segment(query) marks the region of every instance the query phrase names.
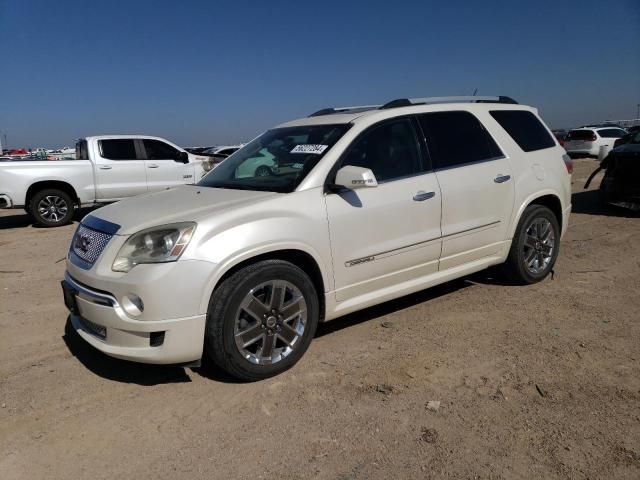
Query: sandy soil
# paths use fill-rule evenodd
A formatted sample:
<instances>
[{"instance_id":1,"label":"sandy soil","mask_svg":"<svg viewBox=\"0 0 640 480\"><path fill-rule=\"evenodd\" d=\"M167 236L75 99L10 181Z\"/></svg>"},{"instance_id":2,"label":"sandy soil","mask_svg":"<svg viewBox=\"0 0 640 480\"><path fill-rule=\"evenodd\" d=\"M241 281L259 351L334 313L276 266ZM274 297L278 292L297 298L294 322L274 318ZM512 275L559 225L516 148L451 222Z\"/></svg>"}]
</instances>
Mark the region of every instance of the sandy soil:
<instances>
[{"instance_id":1,"label":"sandy soil","mask_svg":"<svg viewBox=\"0 0 640 480\"><path fill-rule=\"evenodd\" d=\"M574 175L574 214L557 263L554 279L529 287L504 286L487 271L323 325L302 362L280 377L253 384L239 384L208 367L197 369L151 367L114 360L91 349L65 328L66 316L59 285L64 269L64 257L74 226L55 229L35 229L20 211L0 213L0 477L4 479L152 478L156 479L273 478L281 479L546 478L640 478L640 283L639 218L600 208L595 191L582 192L582 184L597 162L579 160Z\"/></svg>"}]
</instances>

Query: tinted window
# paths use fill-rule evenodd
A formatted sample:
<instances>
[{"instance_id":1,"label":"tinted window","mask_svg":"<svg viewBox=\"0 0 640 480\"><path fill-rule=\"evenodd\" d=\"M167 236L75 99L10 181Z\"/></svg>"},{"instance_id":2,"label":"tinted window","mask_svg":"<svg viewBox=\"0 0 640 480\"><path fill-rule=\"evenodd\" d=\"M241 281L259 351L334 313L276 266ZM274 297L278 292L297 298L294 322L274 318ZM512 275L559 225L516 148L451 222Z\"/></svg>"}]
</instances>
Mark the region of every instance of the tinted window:
<instances>
[{"instance_id":1,"label":"tinted window","mask_svg":"<svg viewBox=\"0 0 640 480\"><path fill-rule=\"evenodd\" d=\"M99 142L101 155L104 158L114 160L132 160L136 159L136 154L133 139L113 139L111 140L102 140Z\"/></svg>"},{"instance_id":2,"label":"tinted window","mask_svg":"<svg viewBox=\"0 0 640 480\"><path fill-rule=\"evenodd\" d=\"M591 130L573 130L568 133L567 140L583 140L591 141L595 140L595 133Z\"/></svg>"},{"instance_id":3,"label":"tinted window","mask_svg":"<svg viewBox=\"0 0 640 480\"><path fill-rule=\"evenodd\" d=\"M624 130L612 128L614 129L610 129L598 130L597 132L600 137L607 138L620 138L624 136L625 134Z\"/></svg>"},{"instance_id":4,"label":"tinted window","mask_svg":"<svg viewBox=\"0 0 640 480\"><path fill-rule=\"evenodd\" d=\"M76 151L75 158L78 160L87 160L89 159L88 152L87 141L83 139L79 140L76 144Z\"/></svg>"},{"instance_id":5,"label":"tinted window","mask_svg":"<svg viewBox=\"0 0 640 480\"><path fill-rule=\"evenodd\" d=\"M175 148L163 142L157 140L149 139L144 139L143 142L146 152L147 159L152 160L174 160L178 158L179 151Z\"/></svg>"},{"instance_id":6,"label":"tinted window","mask_svg":"<svg viewBox=\"0 0 640 480\"><path fill-rule=\"evenodd\" d=\"M496 111L490 111L490 114L513 139L523 151L528 152L549 148L556 145L554 141L544 126L534 114L528 111L506 110L498 110Z\"/></svg>"},{"instance_id":7,"label":"tinted window","mask_svg":"<svg viewBox=\"0 0 640 480\"><path fill-rule=\"evenodd\" d=\"M407 119L404 119L373 127L356 140L342 161L343 166L349 165L367 168L371 169L378 182L386 181L415 174L422 171L416 137L411 121Z\"/></svg>"},{"instance_id":8,"label":"tinted window","mask_svg":"<svg viewBox=\"0 0 640 480\"><path fill-rule=\"evenodd\" d=\"M457 111L423 114L419 116L420 121L434 166L434 168L446 168L467 163L495 159L503 156L502 152L477 118L468 112Z\"/></svg>"}]
</instances>

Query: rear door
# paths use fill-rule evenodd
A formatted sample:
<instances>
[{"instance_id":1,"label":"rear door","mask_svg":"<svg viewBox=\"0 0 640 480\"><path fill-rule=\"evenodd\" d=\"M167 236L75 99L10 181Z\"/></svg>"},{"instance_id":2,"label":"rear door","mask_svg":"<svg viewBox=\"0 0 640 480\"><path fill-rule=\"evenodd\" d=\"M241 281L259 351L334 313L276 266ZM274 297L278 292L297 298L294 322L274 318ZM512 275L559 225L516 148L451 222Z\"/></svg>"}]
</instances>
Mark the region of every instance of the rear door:
<instances>
[{"instance_id":1,"label":"rear door","mask_svg":"<svg viewBox=\"0 0 640 480\"><path fill-rule=\"evenodd\" d=\"M508 236L507 230L514 203L514 182L509 162L480 121L468 111L444 111L419 115L419 121L422 128L442 194L442 252L440 263L441 270L453 267L496 254Z\"/></svg>"},{"instance_id":2,"label":"rear door","mask_svg":"<svg viewBox=\"0 0 640 480\"><path fill-rule=\"evenodd\" d=\"M143 139L141 142L146 158L145 164L147 172L147 177L148 191L153 192L163 190L178 185L195 182L194 177L194 167L193 163L182 163L179 159L181 151L168 143L155 139Z\"/></svg>"},{"instance_id":3,"label":"rear door","mask_svg":"<svg viewBox=\"0 0 640 480\"><path fill-rule=\"evenodd\" d=\"M337 301L345 301L361 295L383 295L397 288L400 284L416 280L437 271L441 247L440 230L440 192L435 174L424 164L417 135L417 125L410 117L387 121L370 127L357 138L344 154L337 167L350 165L372 169L379 184L375 187L329 193L325 196L329 225Z\"/></svg>"},{"instance_id":4,"label":"rear door","mask_svg":"<svg viewBox=\"0 0 640 480\"><path fill-rule=\"evenodd\" d=\"M111 201L141 194L147 192L147 182L145 162L136 146L134 139L101 139L97 141L95 156L96 198L100 201Z\"/></svg>"}]
</instances>

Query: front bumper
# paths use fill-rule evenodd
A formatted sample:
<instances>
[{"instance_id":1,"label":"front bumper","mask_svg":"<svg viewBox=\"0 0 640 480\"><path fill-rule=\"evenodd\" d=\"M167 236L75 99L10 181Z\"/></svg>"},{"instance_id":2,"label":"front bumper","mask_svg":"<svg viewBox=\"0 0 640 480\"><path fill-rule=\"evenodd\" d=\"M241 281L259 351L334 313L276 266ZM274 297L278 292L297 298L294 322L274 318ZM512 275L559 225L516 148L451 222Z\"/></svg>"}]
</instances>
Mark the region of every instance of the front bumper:
<instances>
[{"instance_id":1,"label":"front bumper","mask_svg":"<svg viewBox=\"0 0 640 480\"><path fill-rule=\"evenodd\" d=\"M69 305L69 297L65 302L71 311L70 318L72 326L83 339L97 349L106 354L117 358L145 363L162 364L188 363L198 360L202 357L206 314L160 320L137 320L129 317L114 295L110 293L93 289L75 280L67 272L62 283L67 297L71 296L74 300L74 305Z\"/></svg>"}]
</instances>

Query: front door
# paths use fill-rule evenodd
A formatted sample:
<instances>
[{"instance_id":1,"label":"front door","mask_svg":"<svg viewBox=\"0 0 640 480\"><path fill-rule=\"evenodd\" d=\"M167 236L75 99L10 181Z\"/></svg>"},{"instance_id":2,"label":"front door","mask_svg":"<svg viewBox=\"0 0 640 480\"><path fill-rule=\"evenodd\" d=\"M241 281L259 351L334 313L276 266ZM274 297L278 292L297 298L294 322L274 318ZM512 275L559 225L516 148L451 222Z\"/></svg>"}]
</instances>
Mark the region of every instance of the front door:
<instances>
[{"instance_id":1,"label":"front door","mask_svg":"<svg viewBox=\"0 0 640 480\"><path fill-rule=\"evenodd\" d=\"M142 142L146 156L146 164L148 188L150 192L160 191L178 185L193 183L198 179L194 179L194 167L193 163L183 163L178 161L180 152L177 148L162 141L154 139L143 139Z\"/></svg>"},{"instance_id":2,"label":"front door","mask_svg":"<svg viewBox=\"0 0 640 480\"><path fill-rule=\"evenodd\" d=\"M442 227L443 243L439 269L443 270L496 254L502 247L508 235L508 224L514 204L514 183L510 163L477 117L467 111L449 111L421 114L419 118L442 193Z\"/></svg>"},{"instance_id":3,"label":"front door","mask_svg":"<svg viewBox=\"0 0 640 480\"><path fill-rule=\"evenodd\" d=\"M413 121L407 117L374 125L356 139L341 159L340 166L352 165L372 169L379 186L326 194L326 201L334 268L336 300L340 302L364 295L385 295L385 289L392 289L400 284L437 271L441 247L440 217L441 213L440 192L435 174L424 167Z\"/></svg>"},{"instance_id":4,"label":"front door","mask_svg":"<svg viewBox=\"0 0 640 480\"><path fill-rule=\"evenodd\" d=\"M137 153L134 139L104 139L98 140L95 158L96 196L98 201L113 201L147 192L147 179L144 159Z\"/></svg>"}]
</instances>

